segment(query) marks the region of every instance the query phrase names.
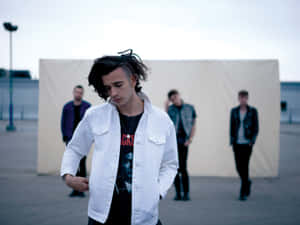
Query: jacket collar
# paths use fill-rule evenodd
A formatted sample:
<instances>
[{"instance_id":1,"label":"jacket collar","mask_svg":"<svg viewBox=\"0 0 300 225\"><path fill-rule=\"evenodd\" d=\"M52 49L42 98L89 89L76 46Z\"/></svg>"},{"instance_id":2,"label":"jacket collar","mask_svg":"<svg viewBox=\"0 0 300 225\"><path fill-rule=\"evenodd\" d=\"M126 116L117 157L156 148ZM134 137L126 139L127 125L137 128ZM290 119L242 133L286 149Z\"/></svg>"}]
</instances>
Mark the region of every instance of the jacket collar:
<instances>
[{"instance_id":1,"label":"jacket collar","mask_svg":"<svg viewBox=\"0 0 300 225\"><path fill-rule=\"evenodd\" d=\"M182 103L180 107L184 108L187 104L185 103L183 99L181 99ZM169 106L174 109L178 110L178 107L176 105L172 104Z\"/></svg>"},{"instance_id":2,"label":"jacket collar","mask_svg":"<svg viewBox=\"0 0 300 225\"><path fill-rule=\"evenodd\" d=\"M152 109L152 105L150 100L147 95L143 92L138 92L137 94L140 99L143 100L144 104L144 112L145 114L150 113ZM109 103L108 101L109 105L111 105L116 111L117 109L117 108L115 104L110 100L112 99L109 99Z\"/></svg>"},{"instance_id":3,"label":"jacket collar","mask_svg":"<svg viewBox=\"0 0 300 225\"><path fill-rule=\"evenodd\" d=\"M247 103L246 109L247 107L247 113L250 109L250 107ZM240 105L236 108L239 110L240 110L241 106Z\"/></svg>"},{"instance_id":4,"label":"jacket collar","mask_svg":"<svg viewBox=\"0 0 300 225\"><path fill-rule=\"evenodd\" d=\"M250 106L249 105L245 106L247 107L246 116L245 118L249 116L250 112ZM239 115L239 113L240 109L240 104L237 108L237 112L236 110L237 115ZM239 117L237 117L239 121L240 119L240 117L238 116Z\"/></svg>"}]
</instances>

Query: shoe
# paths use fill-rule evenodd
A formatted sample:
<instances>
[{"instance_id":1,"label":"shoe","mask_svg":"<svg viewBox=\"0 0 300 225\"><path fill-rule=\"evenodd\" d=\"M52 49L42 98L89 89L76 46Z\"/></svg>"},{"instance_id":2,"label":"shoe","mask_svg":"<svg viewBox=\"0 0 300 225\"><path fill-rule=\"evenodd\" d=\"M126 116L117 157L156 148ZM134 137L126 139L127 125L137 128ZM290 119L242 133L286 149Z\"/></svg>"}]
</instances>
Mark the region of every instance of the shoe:
<instances>
[{"instance_id":1,"label":"shoe","mask_svg":"<svg viewBox=\"0 0 300 225\"><path fill-rule=\"evenodd\" d=\"M177 194L176 195L174 198L175 201L179 201L182 200L182 199L181 195Z\"/></svg>"},{"instance_id":2,"label":"shoe","mask_svg":"<svg viewBox=\"0 0 300 225\"><path fill-rule=\"evenodd\" d=\"M183 197L183 201L189 201L190 199L189 193L185 193Z\"/></svg>"},{"instance_id":3,"label":"shoe","mask_svg":"<svg viewBox=\"0 0 300 225\"><path fill-rule=\"evenodd\" d=\"M246 201L247 199L248 198L244 195L241 195L239 198L240 201Z\"/></svg>"},{"instance_id":4,"label":"shoe","mask_svg":"<svg viewBox=\"0 0 300 225\"><path fill-rule=\"evenodd\" d=\"M78 192L74 190L69 194L69 197L74 197L78 196Z\"/></svg>"},{"instance_id":5,"label":"shoe","mask_svg":"<svg viewBox=\"0 0 300 225\"><path fill-rule=\"evenodd\" d=\"M246 191L246 195L247 197L250 196L251 192L251 185L252 183L249 179Z\"/></svg>"},{"instance_id":6,"label":"shoe","mask_svg":"<svg viewBox=\"0 0 300 225\"><path fill-rule=\"evenodd\" d=\"M77 196L79 197L83 197L81 198L85 197L85 196L84 192L78 192Z\"/></svg>"}]
</instances>

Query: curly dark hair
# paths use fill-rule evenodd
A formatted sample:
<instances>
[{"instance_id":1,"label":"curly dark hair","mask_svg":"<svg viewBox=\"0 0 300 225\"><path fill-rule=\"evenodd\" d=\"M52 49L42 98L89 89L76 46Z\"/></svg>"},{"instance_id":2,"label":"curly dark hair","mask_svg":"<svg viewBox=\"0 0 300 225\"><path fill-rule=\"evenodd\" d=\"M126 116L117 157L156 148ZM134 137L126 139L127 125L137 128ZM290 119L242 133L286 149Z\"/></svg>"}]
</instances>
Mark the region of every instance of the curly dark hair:
<instances>
[{"instance_id":1,"label":"curly dark hair","mask_svg":"<svg viewBox=\"0 0 300 225\"><path fill-rule=\"evenodd\" d=\"M127 75L134 75L137 81L135 88L135 90L137 93L141 91L142 87L140 85L140 80L145 81L147 78L147 72L148 68L137 54L133 53L131 49L122 52L119 52L117 56L104 56L100 58L95 59L92 67L88 76L89 86L92 85L99 96L105 100L107 100L109 96L105 87L103 83L102 77L108 74L114 70L118 68L123 68Z\"/></svg>"},{"instance_id":2,"label":"curly dark hair","mask_svg":"<svg viewBox=\"0 0 300 225\"><path fill-rule=\"evenodd\" d=\"M238 96L241 97L248 97L248 95L249 95L247 90L241 90L238 92Z\"/></svg>"},{"instance_id":3,"label":"curly dark hair","mask_svg":"<svg viewBox=\"0 0 300 225\"><path fill-rule=\"evenodd\" d=\"M178 94L179 94L178 90L174 89L173 89L169 91L167 95L168 97L169 100L173 95Z\"/></svg>"}]
</instances>

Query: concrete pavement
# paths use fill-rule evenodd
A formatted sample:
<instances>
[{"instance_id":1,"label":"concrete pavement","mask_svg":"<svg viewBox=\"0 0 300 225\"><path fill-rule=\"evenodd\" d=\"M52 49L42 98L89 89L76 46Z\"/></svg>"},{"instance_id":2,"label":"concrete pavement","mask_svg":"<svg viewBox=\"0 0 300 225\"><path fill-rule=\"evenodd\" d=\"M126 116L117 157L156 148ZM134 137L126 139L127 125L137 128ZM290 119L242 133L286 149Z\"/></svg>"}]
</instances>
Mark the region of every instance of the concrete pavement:
<instances>
[{"instance_id":1,"label":"concrete pavement","mask_svg":"<svg viewBox=\"0 0 300 225\"><path fill-rule=\"evenodd\" d=\"M300 225L300 125L281 125L281 132L280 139L281 143L280 162L280 177L275 179L265 179L261 178L253 179L253 193L247 202L238 202L239 180L235 178L197 177L191 177L191 195L192 201L186 202L173 202L174 188L170 191L166 199L160 202L160 217L164 225L233 225L237 224L252 225ZM70 191L58 176L37 176L35 172L36 165L37 139L37 121L16 121L18 131L14 133L5 132L6 121L0 121L0 225L78 225L87 225L87 204L88 198L75 198L71 199L67 196Z\"/></svg>"}]
</instances>

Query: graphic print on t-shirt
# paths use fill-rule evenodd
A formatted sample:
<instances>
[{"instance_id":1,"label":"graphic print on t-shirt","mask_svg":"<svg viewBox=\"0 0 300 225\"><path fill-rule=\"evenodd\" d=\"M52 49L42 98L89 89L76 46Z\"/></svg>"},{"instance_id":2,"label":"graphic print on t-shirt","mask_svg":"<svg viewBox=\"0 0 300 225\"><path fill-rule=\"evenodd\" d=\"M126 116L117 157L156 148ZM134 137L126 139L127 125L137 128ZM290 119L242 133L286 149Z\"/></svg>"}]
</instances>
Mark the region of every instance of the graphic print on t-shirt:
<instances>
[{"instance_id":1,"label":"graphic print on t-shirt","mask_svg":"<svg viewBox=\"0 0 300 225\"><path fill-rule=\"evenodd\" d=\"M132 173L133 153L135 132L142 114L135 116L130 117L120 114L121 130L121 138L120 155L118 172L116 186L119 193L127 193L131 194L132 190Z\"/></svg>"}]
</instances>

